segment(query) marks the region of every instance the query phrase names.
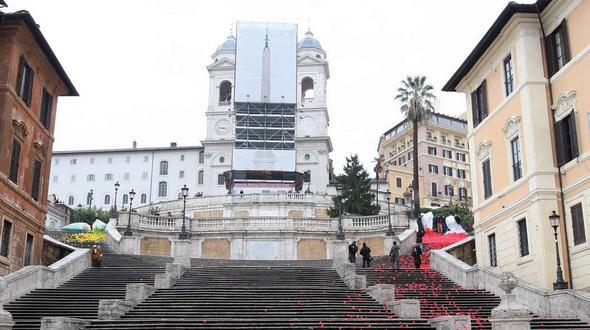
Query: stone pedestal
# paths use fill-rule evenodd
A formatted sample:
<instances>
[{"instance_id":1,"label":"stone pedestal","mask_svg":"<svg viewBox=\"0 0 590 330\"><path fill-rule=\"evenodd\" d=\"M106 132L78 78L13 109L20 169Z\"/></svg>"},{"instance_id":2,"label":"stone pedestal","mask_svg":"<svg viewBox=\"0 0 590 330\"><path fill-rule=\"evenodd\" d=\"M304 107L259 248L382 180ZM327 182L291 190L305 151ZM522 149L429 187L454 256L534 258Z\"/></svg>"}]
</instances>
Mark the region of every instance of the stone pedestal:
<instances>
[{"instance_id":1,"label":"stone pedestal","mask_svg":"<svg viewBox=\"0 0 590 330\"><path fill-rule=\"evenodd\" d=\"M332 251L333 267L334 268L335 268L339 265L345 263L349 263L348 256L348 243L345 241L335 240L331 242Z\"/></svg>"},{"instance_id":2,"label":"stone pedestal","mask_svg":"<svg viewBox=\"0 0 590 330\"><path fill-rule=\"evenodd\" d=\"M43 317L41 320L41 325L40 330L74 330L83 329L90 324L90 321L81 319L64 317ZM7 328L0 328L3 329L9 329Z\"/></svg>"},{"instance_id":3,"label":"stone pedestal","mask_svg":"<svg viewBox=\"0 0 590 330\"><path fill-rule=\"evenodd\" d=\"M126 293L125 300L134 306L138 305L141 302L146 299L152 294L153 294L155 290L153 286L147 284L141 283L130 283L126 285Z\"/></svg>"},{"instance_id":4,"label":"stone pedestal","mask_svg":"<svg viewBox=\"0 0 590 330\"><path fill-rule=\"evenodd\" d=\"M174 248L173 255L175 264L180 264L188 269L190 266L190 258L191 244L191 240L187 239L175 239L174 242Z\"/></svg>"},{"instance_id":5,"label":"stone pedestal","mask_svg":"<svg viewBox=\"0 0 590 330\"><path fill-rule=\"evenodd\" d=\"M166 263L166 274L168 274L172 280L176 280L180 278L186 269L186 267L179 263Z\"/></svg>"},{"instance_id":6,"label":"stone pedestal","mask_svg":"<svg viewBox=\"0 0 590 330\"><path fill-rule=\"evenodd\" d=\"M122 236L121 239L119 247L119 253L124 254L139 254L139 246L140 238L135 236Z\"/></svg>"},{"instance_id":7,"label":"stone pedestal","mask_svg":"<svg viewBox=\"0 0 590 330\"><path fill-rule=\"evenodd\" d=\"M434 318L429 320L429 323L438 330L471 330L471 320L469 316L463 315L457 315L453 316L446 316Z\"/></svg>"},{"instance_id":8,"label":"stone pedestal","mask_svg":"<svg viewBox=\"0 0 590 330\"><path fill-rule=\"evenodd\" d=\"M99 299L98 319L103 320L113 320L118 319L127 312L135 306L133 304L122 299L104 299L100 300Z\"/></svg>"},{"instance_id":9,"label":"stone pedestal","mask_svg":"<svg viewBox=\"0 0 590 330\"><path fill-rule=\"evenodd\" d=\"M348 287L352 289L359 290L366 289L366 276L364 275L351 275L344 278L344 281Z\"/></svg>"},{"instance_id":10,"label":"stone pedestal","mask_svg":"<svg viewBox=\"0 0 590 330\"><path fill-rule=\"evenodd\" d=\"M12 317L11 313L5 310L0 306L0 329L11 330L15 324Z\"/></svg>"},{"instance_id":11,"label":"stone pedestal","mask_svg":"<svg viewBox=\"0 0 590 330\"><path fill-rule=\"evenodd\" d=\"M374 299L378 302L383 305L390 305L394 303L395 297L395 286L392 284L376 284L367 288L367 293Z\"/></svg>"},{"instance_id":12,"label":"stone pedestal","mask_svg":"<svg viewBox=\"0 0 590 330\"><path fill-rule=\"evenodd\" d=\"M342 263L336 266L336 270L340 277L343 279L347 277L352 275L356 275L356 269L354 264L350 263Z\"/></svg>"},{"instance_id":13,"label":"stone pedestal","mask_svg":"<svg viewBox=\"0 0 590 330\"><path fill-rule=\"evenodd\" d=\"M154 288L157 289L164 289L171 288L173 284L171 278L165 273L163 274L156 274L154 278Z\"/></svg>"},{"instance_id":14,"label":"stone pedestal","mask_svg":"<svg viewBox=\"0 0 590 330\"><path fill-rule=\"evenodd\" d=\"M490 320L493 330L527 330L531 329L530 322L532 319L532 313L523 306L516 302L516 297L512 294L505 294L502 298L500 305L492 310Z\"/></svg>"},{"instance_id":15,"label":"stone pedestal","mask_svg":"<svg viewBox=\"0 0 590 330\"><path fill-rule=\"evenodd\" d=\"M401 319L420 319L420 301L417 299L403 299L401 300L396 300L391 304L387 307Z\"/></svg>"}]
</instances>

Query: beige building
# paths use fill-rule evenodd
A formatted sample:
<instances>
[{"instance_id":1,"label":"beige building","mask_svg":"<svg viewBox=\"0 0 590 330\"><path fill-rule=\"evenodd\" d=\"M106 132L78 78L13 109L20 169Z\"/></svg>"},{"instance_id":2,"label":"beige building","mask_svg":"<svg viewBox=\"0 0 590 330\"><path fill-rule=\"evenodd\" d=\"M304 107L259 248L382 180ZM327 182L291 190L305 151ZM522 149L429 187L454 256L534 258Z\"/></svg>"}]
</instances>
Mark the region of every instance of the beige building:
<instances>
[{"instance_id":1,"label":"beige building","mask_svg":"<svg viewBox=\"0 0 590 330\"><path fill-rule=\"evenodd\" d=\"M471 197L468 142L466 138L467 130L467 121L437 113L432 116L428 121L420 125L418 129L418 148L420 203L422 207L437 207L445 205L451 202L455 203L459 202L464 203L469 201ZM391 201L400 204L408 203L412 195L412 172L413 129L409 121L404 120L384 133L379 139L378 152L384 163L383 171L380 175L388 178L391 193Z\"/></svg>"},{"instance_id":2,"label":"beige building","mask_svg":"<svg viewBox=\"0 0 590 330\"><path fill-rule=\"evenodd\" d=\"M561 255L566 281L575 289L590 289L590 133L590 56L590 0L540 0L533 4L509 3L501 14L443 89L465 93L468 107L469 135L473 198L477 259L479 266L514 272L523 280L550 290L556 278L556 252L549 217L554 209L561 217L559 231Z\"/></svg>"}]
</instances>

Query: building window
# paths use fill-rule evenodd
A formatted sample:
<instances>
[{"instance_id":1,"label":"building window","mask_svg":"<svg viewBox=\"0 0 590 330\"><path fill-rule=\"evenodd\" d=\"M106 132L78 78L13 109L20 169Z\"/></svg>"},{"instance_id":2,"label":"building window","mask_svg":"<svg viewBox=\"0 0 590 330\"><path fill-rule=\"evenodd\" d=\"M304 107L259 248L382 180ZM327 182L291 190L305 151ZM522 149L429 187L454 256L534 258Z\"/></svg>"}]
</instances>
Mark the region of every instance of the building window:
<instances>
[{"instance_id":1,"label":"building window","mask_svg":"<svg viewBox=\"0 0 590 330\"><path fill-rule=\"evenodd\" d=\"M183 171L179 171L179 178L184 178L185 174L185 172Z\"/></svg>"},{"instance_id":2,"label":"building window","mask_svg":"<svg viewBox=\"0 0 590 330\"><path fill-rule=\"evenodd\" d=\"M405 163L405 157L403 156L399 158L399 163L400 165L404 163Z\"/></svg>"},{"instance_id":3,"label":"building window","mask_svg":"<svg viewBox=\"0 0 590 330\"><path fill-rule=\"evenodd\" d=\"M112 163L112 157L109 157L107 160L107 161L109 164Z\"/></svg>"},{"instance_id":4,"label":"building window","mask_svg":"<svg viewBox=\"0 0 590 330\"><path fill-rule=\"evenodd\" d=\"M571 113L561 120L555 123L555 132L557 143L558 161L558 165L561 166L567 163L579 155L577 136L575 117L575 112L572 111Z\"/></svg>"},{"instance_id":5,"label":"building window","mask_svg":"<svg viewBox=\"0 0 590 330\"><path fill-rule=\"evenodd\" d=\"M142 179L146 180L148 177L148 172L142 172Z\"/></svg>"},{"instance_id":6,"label":"building window","mask_svg":"<svg viewBox=\"0 0 590 330\"><path fill-rule=\"evenodd\" d=\"M225 162L225 158L223 156L219 158L219 163L224 163Z\"/></svg>"},{"instance_id":7,"label":"building window","mask_svg":"<svg viewBox=\"0 0 590 330\"><path fill-rule=\"evenodd\" d=\"M457 177L463 179L465 179L466 178L466 174L465 170L461 169L457 169Z\"/></svg>"},{"instance_id":8,"label":"building window","mask_svg":"<svg viewBox=\"0 0 590 330\"><path fill-rule=\"evenodd\" d=\"M158 197L166 197L167 195L167 182L161 181L163 182L159 182L158 189Z\"/></svg>"},{"instance_id":9,"label":"building window","mask_svg":"<svg viewBox=\"0 0 590 330\"><path fill-rule=\"evenodd\" d=\"M513 176L514 181L516 181L522 177L521 161L520 148L519 141L519 137L514 137L516 138L512 139L510 143L511 145L512 162Z\"/></svg>"},{"instance_id":10,"label":"building window","mask_svg":"<svg viewBox=\"0 0 590 330\"><path fill-rule=\"evenodd\" d=\"M55 165L59 165L59 159L55 159L55 163L54 161Z\"/></svg>"},{"instance_id":11,"label":"building window","mask_svg":"<svg viewBox=\"0 0 590 330\"><path fill-rule=\"evenodd\" d=\"M582 205L583 204L579 203L572 207L571 206L572 222L572 227L574 239L574 245L578 245L586 242L585 228Z\"/></svg>"},{"instance_id":12,"label":"building window","mask_svg":"<svg viewBox=\"0 0 590 330\"><path fill-rule=\"evenodd\" d=\"M527 230L526 219L522 219L522 220L517 221L519 240L519 244L520 256L523 257L529 255L528 237Z\"/></svg>"},{"instance_id":13,"label":"building window","mask_svg":"<svg viewBox=\"0 0 590 330\"><path fill-rule=\"evenodd\" d=\"M435 155L436 157L437 153L437 148L435 147L430 147L429 145L428 150L428 154L431 155Z\"/></svg>"},{"instance_id":14,"label":"building window","mask_svg":"<svg viewBox=\"0 0 590 330\"><path fill-rule=\"evenodd\" d=\"M504 70L504 80L506 96L510 95L513 92L514 88L514 76L513 63L512 58L510 53L504 60L503 62Z\"/></svg>"},{"instance_id":15,"label":"building window","mask_svg":"<svg viewBox=\"0 0 590 330\"><path fill-rule=\"evenodd\" d=\"M145 155L144 158L143 162L144 160L144 162L148 162L149 158L149 156Z\"/></svg>"},{"instance_id":16,"label":"building window","mask_svg":"<svg viewBox=\"0 0 590 330\"><path fill-rule=\"evenodd\" d=\"M402 178L397 177L396 180L396 187L398 188L402 188Z\"/></svg>"},{"instance_id":17,"label":"building window","mask_svg":"<svg viewBox=\"0 0 590 330\"><path fill-rule=\"evenodd\" d=\"M15 138L13 138L12 144L12 148L10 165L9 174L9 178L13 183L17 184L18 178L19 167L20 163L21 145L20 141Z\"/></svg>"},{"instance_id":18,"label":"building window","mask_svg":"<svg viewBox=\"0 0 590 330\"><path fill-rule=\"evenodd\" d=\"M53 105L52 97L47 91L45 88L43 88L40 112L40 118L39 118L41 122L46 129L49 129L50 127L52 112L52 103Z\"/></svg>"},{"instance_id":19,"label":"building window","mask_svg":"<svg viewBox=\"0 0 590 330\"><path fill-rule=\"evenodd\" d=\"M201 164L205 163L204 162L204 151L200 151L199 153L199 157L198 157L200 165Z\"/></svg>"},{"instance_id":20,"label":"building window","mask_svg":"<svg viewBox=\"0 0 590 330\"><path fill-rule=\"evenodd\" d=\"M104 197L104 205L110 205L111 201L111 198L109 194L106 194Z\"/></svg>"},{"instance_id":21,"label":"building window","mask_svg":"<svg viewBox=\"0 0 590 330\"><path fill-rule=\"evenodd\" d=\"M228 81L224 81L220 84L219 89L219 99L220 105L227 104L231 101L231 94L232 86L231 82Z\"/></svg>"},{"instance_id":22,"label":"building window","mask_svg":"<svg viewBox=\"0 0 590 330\"><path fill-rule=\"evenodd\" d=\"M223 185L225 182L225 178L223 174L218 174L218 185Z\"/></svg>"},{"instance_id":23,"label":"building window","mask_svg":"<svg viewBox=\"0 0 590 330\"><path fill-rule=\"evenodd\" d=\"M307 183L311 182L311 171L305 171L304 174L304 182Z\"/></svg>"},{"instance_id":24,"label":"building window","mask_svg":"<svg viewBox=\"0 0 590 330\"><path fill-rule=\"evenodd\" d=\"M443 174L446 176L453 176L453 172L452 168L447 166L443 166Z\"/></svg>"},{"instance_id":25,"label":"building window","mask_svg":"<svg viewBox=\"0 0 590 330\"><path fill-rule=\"evenodd\" d=\"M0 255L5 257L8 258L9 254L10 240L11 234L12 224L10 221L4 220L3 224L2 233L2 239L0 247Z\"/></svg>"},{"instance_id":26,"label":"building window","mask_svg":"<svg viewBox=\"0 0 590 330\"><path fill-rule=\"evenodd\" d=\"M438 174L438 167L437 165L429 164L429 173L433 173Z\"/></svg>"},{"instance_id":27,"label":"building window","mask_svg":"<svg viewBox=\"0 0 590 330\"><path fill-rule=\"evenodd\" d=\"M140 197L140 202L141 204L145 204L147 201L147 195L144 193L142 193Z\"/></svg>"},{"instance_id":28,"label":"building window","mask_svg":"<svg viewBox=\"0 0 590 330\"><path fill-rule=\"evenodd\" d=\"M462 153L456 153L456 159L459 161L465 162L466 160L466 155Z\"/></svg>"},{"instance_id":29,"label":"building window","mask_svg":"<svg viewBox=\"0 0 590 330\"><path fill-rule=\"evenodd\" d=\"M467 188L466 188L463 187L458 189L459 195L459 200L461 201L465 201L467 197Z\"/></svg>"},{"instance_id":30,"label":"building window","mask_svg":"<svg viewBox=\"0 0 590 330\"><path fill-rule=\"evenodd\" d=\"M198 184L203 184L204 178L204 171L202 170L201 169L198 173Z\"/></svg>"},{"instance_id":31,"label":"building window","mask_svg":"<svg viewBox=\"0 0 590 330\"><path fill-rule=\"evenodd\" d=\"M569 41L566 20L563 20L561 24L549 35L547 36L545 41L549 74L551 77L570 61L571 57L569 47Z\"/></svg>"},{"instance_id":32,"label":"building window","mask_svg":"<svg viewBox=\"0 0 590 330\"><path fill-rule=\"evenodd\" d=\"M411 154L412 156L412 154L413 153L409 152L408 151L407 156L409 162L412 158Z\"/></svg>"},{"instance_id":33,"label":"building window","mask_svg":"<svg viewBox=\"0 0 590 330\"><path fill-rule=\"evenodd\" d=\"M444 150L443 148L443 157L448 159L452 159L452 152L449 150Z\"/></svg>"},{"instance_id":34,"label":"building window","mask_svg":"<svg viewBox=\"0 0 590 330\"><path fill-rule=\"evenodd\" d=\"M160 172L159 170L160 175L168 175L168 162L166 161L161 161L160 164Z\"/></svg>"},{"instance_id":35,"label":"building window","mask_svg":"<svg viewBox=\"0 0 590 330\"><path fill-rule=\"evenodd\" d=\"M75 182L76 178L76 176L75 175L71 175L70 180L70 182Z\"/></svg>"},{"instance_id":36,"label":"building window","mask_svg":"<svg viewBox=\"0 0 590 330\"><path fill-rule=\"evenodd\" d=\"M185 160L185 156L186 155L182 154L180 156L180 161L184 161Z\"/></svg>"},{"instance_id":37,"label":"building window","mask_svg":"<svg viewBox=\"0 0 590 330\"><path fill-rule=\"evenodd\" d=\"M445 185L445 195L450 196L454 196L454 187L451 185Z\"/></svg>"},{"instance_id":38,"label":"building window","mask_svg":"<svg viewBox=\"0 0 590 330\"><path fill-rule=\"evenodd\" d=\"M59 179L58 175L54 175L52 178L52 180L55 184L56 183L60 180L57 179Z\"/></svg>"},{"instance_id":39,"label":"building window","mask_svg":"<svg viewBox=\"0 0 590 330\"><path fill-rule=\"evenodd\" d=\"M33 235L27 233L26 236L25 247L23 265L24 266L32 265L31 264L33 249L33 245L34 239Z\"/></svg>"},{"instance_id":40,"label":"building window","mask_svg":"<svg viewBox=\"0 0 590 330\"><path fill-rule=\"evenodd\" d=\"M397 160L393 160L392 165L397 166L398 165Z\"/></svg>"},{"instance_id":41,"label":"building window","mask_svg":"<svg viewBox=\"0 0 590 330\"><path fill-rule=\"evenodd\" d=\"M431 196L433 197L437 197L438 195L437 183L435 182L431 182Z\"/></svg>"},{"instance_id":42,"label":"building window","mask_svg":"<svg viewBox=\"0 0 590 330\"><path fill-rule=\"evenodd\" d=\"M34 73L33 71L24 58L21 55L17 80L17 93L20 97L29 107L31 106L32 92Z\"/></svg>"},{"instance_id":43,"label":"building window","mask_svg":"<svg viewBox=\"0 0 590 330\"><path fill-rule=\"evenodd\" d=\"M130 156L126 156L125 161L127 163L131 162L130 161Z\"/></svg>"},{"instance_id":44,"label":"building window","mask_svg":"<svg viewBox=\"0 0 590 330\"><path fill-rule=\"evenodd\" d=\"M127 194L123 194L122 199L122 204L128 204L128 196Z\"/></svg>"},{"instance_id":45,"label":"building window","mask_svg":"<svg viewBox=\"0 0 590 330\"><path fill-rule=\"evenodd\" d=\"M34 160L33 169L33 176L32 181L31 196L34 200L38 201L39 200L39 196L41 181L41 175L42 165L41 161L37 160Z\"/></svg>"},{"instance_id":46,"label":"building window","mask_svg":"<svg viewBox=\"0 0 590 330\"><path fill-rule=\"evenodd\" d=\"M487 199L492 196L492 191L491 174L490 161L491 160L487 159L486 160L482 162L482 176L483 180L484 198Z\"/></svg>"},{"instance_id":47,"label":"building window","mask_svg":"<svg viewBox=\"0 0 590 330\"><path fill-rule=\"evenodd\" d=\"M495 235L495 234L492 234L488 236L489 251L490 259L490 266L492 267L496 267L497 265L496 240Z\"/></svg>"},{"instance_id":48,"label":"building window","mask_svg":"<svg viewBox=\"0 0 590 330\"><path fill-rule=\"evenodd\" d=\"M126 181L130 180L130 174L129 172L125 172L124 175L124 180Z\"/></svg>"},{"instance_id":49,"label":"building window","mask_svg":"<svg viewBox=\"0 0 590 330\"><path fill-rule=\"evenodd\" d=\"M92 182L95 181L95 175L93 174L88 174L87 176L87 180L88 182Z\"/></svg>"},{"instance_id":50,"label":"building window","mask_svg":"<svg viewBox=\"0 0 590 330\"><path fill-rule=\"evenodd\" d=\"M476 90L471 93L472 110L473 122L473 127L475 127L480 123L488 116L487 101L487 92L486 81L484 80L481 84Z\"/></svg>"},{"instance_id":51,"label":"building window","mask_svg":"<svg viewBox=\"0 0 590 330\"><path fill-rule=\"evenodd\" d=\"M113 179L113 174L111 173L106 173L105 176L105 181L112 181Z\"/></svg>"},{"instance_id":52,"label":"building window","mask_svg":"<svg viewBox=\"0 0 590 330\"><path fill-rule=\"evenodd\" d=\"M405 205L405 199L403 198L395 197L394 202L396 204L401 205Z\"/></svg>"},{"instance_id":53,"label":"building window","mask_svg":"<svg viewBox=\"0 0 590 330\"><path fill-rule=\"evenodd\" d=\"M74 197L75 196L69 196L68 199L68 205L70 206L74 205L75 202Z\"/></svg>"},{"instance_id":54,"label":"building window","mask_svg":"<svg viewBox=\"0 0 590 330\"><path fill-rule=\"evenodd\" d=\"M76 165L77 161L77 159L73 158L75 159L71 159L70 162L71 165Z\"/></svg>"}]
</instances>

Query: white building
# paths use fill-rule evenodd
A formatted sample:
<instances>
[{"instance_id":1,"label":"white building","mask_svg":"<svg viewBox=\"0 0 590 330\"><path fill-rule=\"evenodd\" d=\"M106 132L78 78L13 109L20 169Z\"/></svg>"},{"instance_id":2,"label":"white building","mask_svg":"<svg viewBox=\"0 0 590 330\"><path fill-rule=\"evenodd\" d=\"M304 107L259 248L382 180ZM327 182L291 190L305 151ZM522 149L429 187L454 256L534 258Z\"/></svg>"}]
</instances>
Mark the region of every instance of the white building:
<instances>
[{"instance_id":1,"label":"white building","mask_svg":"<svg viewBox=\"0 0 590 330\"><path fill-rule=\"evenodd\" d=\"M133 204L139 206L178 198L182 186L186 184L192 197L201 192L204 196L224 195L228 193L224 179L224 172L232 170L232 154L235 143L235 114L233 103L236 49L236 38L231 34L212 55L213 62L207 66L210 76L209 99L206 111L207 123L206 138L202 141L202 146L180 147L174 143L168 148L139 148L117 149L70 151L55 151L53 155L49 190L70 207L89 204L106 210L114 206L115 182L120 183L117 199L118 209L127 208L129 203L128 192L133 188L136 194ZM328 192L331 169L329 154L333 149L328 132L329 118L326 105L326 94L329 71L326 53L309 30L297 45L297 80L298 84L295 129L296 172L308 173L302 189L321 194ZM91 188L93 193L91 202L89 195Z\"/></svg>"},{"instance_id":2,"label":"white building","mask_svg":"<svg viewBox=\"0 0 590 330\"><path fill-rule=\"evenodd\" d=\"M203 190L203 148L197 146L181 147L171 142L170 147L156 148L137 148L135 142L132 148L124 149L114 149L71 151L58 151L53 153L49 190L50 194L54 194L68 206L73 208L80 204L84 206L92 205L106 210L115 205L115 182L120 184L117 194L117 209L124 209L129 207L129 192L132 188L136 193L133 204L139 206L178 198L182 187L186 184L192 197ZM92 198L88 195L92 189Z\"/></svg>"}]
</instances>

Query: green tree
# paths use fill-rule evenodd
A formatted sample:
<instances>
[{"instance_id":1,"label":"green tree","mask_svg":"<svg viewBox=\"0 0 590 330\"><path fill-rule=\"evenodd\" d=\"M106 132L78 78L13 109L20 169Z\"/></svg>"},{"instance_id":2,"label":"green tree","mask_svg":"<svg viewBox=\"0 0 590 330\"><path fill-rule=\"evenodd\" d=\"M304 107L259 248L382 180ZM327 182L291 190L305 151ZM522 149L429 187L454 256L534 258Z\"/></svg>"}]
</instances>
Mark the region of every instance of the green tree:
<instances>
[{"instance_id":1,"label":"green tree","mask_svg":"<svg viewBox=\"0 0 590 330\"><path fill-rule=\"evenodd\" d=\"M111 213L110 211L104 211L95 207L91 207L93 208L88 208L74 209L71 214L71 223L78 222L84 222L92 225L97 218L104 222L108 223Z\"/></svg>"},{"instance_id":2,"label":"green tree","mask_svg":"<svg viewBox=\"0 0 590 330\"><path fill-rule=\"evenodd\" d=\"M344 174L337 176L337 182L342 188L340 195L333 197L334 206L329 209L329 215L333 217L339 217L339 205L342 204L342 212L355 215L374 215L378 213L380 209L379 205L374 204L374 194L370 192L371 185L368 173L360 163L356 154L346 158L346 164L344 168Z\"/></svg>"},{"instance_id":3,"label":"green tree","mask_svg":"<svg viewBox=\"0 0 590 330\"><path fill-rule=\"evenodd\" d=\"M433 87L426 83L426 77L422 76L409 77L409 76L401 82L402 86L398 88L396 97L394 98L402 103L401 110L407 120L411 122L413 131L413 148L412 152L413 168L414 218L417 219L420 217L420 200L418 164L418 128L421 123L428 120L434 110L434 103L436 99L433 93ZM418 221L419 227L422 228L420 220Z\"/></svg>"}]
</instances>

